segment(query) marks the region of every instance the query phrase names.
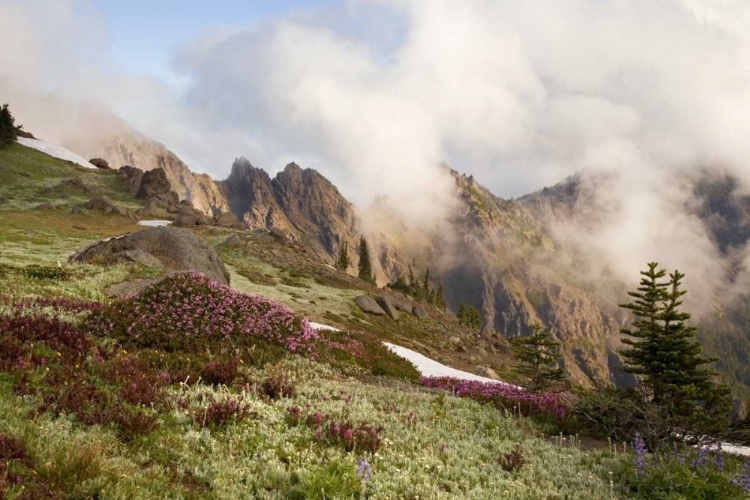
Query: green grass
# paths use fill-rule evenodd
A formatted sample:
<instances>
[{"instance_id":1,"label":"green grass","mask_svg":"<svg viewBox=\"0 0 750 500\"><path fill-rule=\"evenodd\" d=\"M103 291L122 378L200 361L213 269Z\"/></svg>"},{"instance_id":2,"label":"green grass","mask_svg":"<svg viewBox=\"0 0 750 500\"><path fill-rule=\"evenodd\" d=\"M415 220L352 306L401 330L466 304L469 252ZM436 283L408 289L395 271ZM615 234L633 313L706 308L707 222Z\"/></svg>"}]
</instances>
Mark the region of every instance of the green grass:
<instances>
[{"instance_id":1,"label":"green grass","mask_svg":"<svg viewBox=\"0 0 750 500\"><path fill-rule=\"evenodd\" d=\"M60 206L59 211L69 211L71 206L84 204L92 195L76 190L51 190L64 181L71 179L79 179L91 189L109 197L118 205L133 210L141 207L140 202L129 195L127 188L116 172L88 169L75 164L54 158L36 150L18 144L14 144L0 149L0 195L9 200L0 206L0 211L11 210L30 210L40 203L49 203Z\"/></svg>"}]
</instances>

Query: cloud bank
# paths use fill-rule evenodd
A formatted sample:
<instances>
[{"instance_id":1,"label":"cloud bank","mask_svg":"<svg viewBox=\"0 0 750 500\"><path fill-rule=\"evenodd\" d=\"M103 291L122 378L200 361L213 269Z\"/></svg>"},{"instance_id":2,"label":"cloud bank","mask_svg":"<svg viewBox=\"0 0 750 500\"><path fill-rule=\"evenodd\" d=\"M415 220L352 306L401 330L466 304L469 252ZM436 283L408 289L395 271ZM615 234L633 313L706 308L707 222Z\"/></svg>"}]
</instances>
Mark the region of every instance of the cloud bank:
<instances>
[{"instance_id":1,"label":"cloud bank","mask_svg":"<svg viewBox=\"0 0 750 500\"><path fill-rule=\"evenodd\" d=\"M596 262L623 277L632 276L650 259L699 274L710 287L719 287L724 263L700 222L685 207L692 194L675 180L675 171L721 166L750 186L750 5L741 0L571 0L530 0L523 2L488 0L351 0L278 18L260 26L226 33L212 33L184 45L174 55L174 67L192 82L183 94L156 80L123 73L107 64L106 30L93 4L84 0L0 0L0 29L13 51L0 51L0 93L18 98L17 115L32 130L53 141L84 125L75 121L75 102L94 99L146 134L168 145L195 169L222 178L240 154L272 172L292 160L318 169L340 186L343 193L361 206L386 195L409 217L425 222L444 213L450 202L450 180L438 166L442 160L475 177L500 196L515 197L554 183L577 170L613 173L605 189L598 189L594 205L607 219L595 228L563 227L557 229L597 257ZM54 96L66 103L57 114L38 95Z\"/></svg>"}]
</instances>

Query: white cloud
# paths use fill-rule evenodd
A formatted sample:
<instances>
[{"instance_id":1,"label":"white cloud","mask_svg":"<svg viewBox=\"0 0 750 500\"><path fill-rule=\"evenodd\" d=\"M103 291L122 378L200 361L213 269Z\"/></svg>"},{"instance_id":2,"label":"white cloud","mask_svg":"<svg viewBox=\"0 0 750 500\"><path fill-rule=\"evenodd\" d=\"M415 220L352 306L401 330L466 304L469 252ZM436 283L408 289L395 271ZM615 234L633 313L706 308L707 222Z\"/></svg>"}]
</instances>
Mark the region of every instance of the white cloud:
<instances>
[{"instance_id":1,"label":"white cloud","mask_svg":"<svg viewBox=\"0 0 750 500\"><path fill-rule=\"evenodd\" d=\"M628 274L654 258L688 269L718 258L703 229L684 208L688 193L674 186L674 171L721 164L750 184L750 7L742 0L611 0L527 0L352 0L283 17L251 29L212 34L188 44L175 56L176 66L192 83L183 97L158 81L104 71L100 59L106 59L106 39L95 11L83 0L0 0L0 29L11 46L27 47L22 51L0 52L1 75L20 85L36 82L37 91L52 91L66 99L94 98L103 102L148 135L162 141L196 168L222 178L236 156L245 155L255 164L273 170L292 160L320 169L361 205L386 194L411 218L430 219L447 206L449 183L436 165L446 159L459 170L471 173L501 196L516 196L552 183L581 168L615 173L598 206L611 217L594 232L580 236L603 262ZM18 110L18 115L50 135L66 121L47 123L31 104ZM713 266L704 266L706 277L715 272Z\"/></svg>"}]
</instances>

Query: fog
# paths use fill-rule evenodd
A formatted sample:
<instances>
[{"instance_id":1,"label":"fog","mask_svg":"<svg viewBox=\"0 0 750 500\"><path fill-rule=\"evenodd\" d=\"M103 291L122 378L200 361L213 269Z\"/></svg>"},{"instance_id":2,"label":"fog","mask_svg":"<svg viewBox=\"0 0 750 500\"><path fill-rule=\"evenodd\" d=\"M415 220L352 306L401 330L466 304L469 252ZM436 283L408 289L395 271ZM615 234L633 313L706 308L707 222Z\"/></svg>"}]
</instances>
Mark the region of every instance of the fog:
<instances>
[{"instance_id":1,"label":"fog","mask_svg":"<svg viewBox=\"0 0 750 500\"><path fill-rule=\"evenodd\" d=\"M90 101L105 107L141 132L167 145L194 169L223 179L237 155L273 172L291 161L317 169L339 186L343 194L363 208L383 196L407 219L418 226L441 220L453 209L452 181L438 165L444 160L457 170L471 174L501 197L516 197L557 182L576 171L609 173L607 182L591 190L586 209L598 212L599 224L582 227L565 223L554 229L558 237L589 255L593 272L605 269L630 282L649 260L680 268L709 296L724 288L724 259L690 209L692 193L679 179L685 172L719 166L738 177L747 191L750 177L750 4L741 0L524 1L462 0L352 0L282 16L260 25L228 32L211 32L187 42L173 53L173 69L190 82L186 89L175 89L155 78L129 73L113 65L101 16L91 2L74 0L0 0L0 28L6 49L0 51L0 97L10 102L19 122L44 139L85 147L128 127L109 118L92 125ZM750 263L750 250L737 248L735 254Z\"/></svg>"}]
</instances>

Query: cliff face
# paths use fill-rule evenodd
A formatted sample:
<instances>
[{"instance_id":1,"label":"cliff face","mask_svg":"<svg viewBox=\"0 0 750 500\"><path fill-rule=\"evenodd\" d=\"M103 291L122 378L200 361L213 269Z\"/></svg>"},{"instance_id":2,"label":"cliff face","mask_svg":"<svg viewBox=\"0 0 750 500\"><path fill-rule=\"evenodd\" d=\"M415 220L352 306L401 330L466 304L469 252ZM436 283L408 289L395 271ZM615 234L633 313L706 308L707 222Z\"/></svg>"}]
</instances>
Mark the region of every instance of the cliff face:
<instances>
[{"instance_id":1,"label":"cliff face","mask_svg":"<svg viewBox=\"0 0 750 500\"><path fill-rule=\"evenodd\" d=\"M278 229L286 231L289 235L321 255L331 259L335 256L343 242L348 242L353 249L359 235L359 223L354 207L344 198L333 184L315 170L301 168L294 163L288 165L272 179L264 170L252 166L245 158L240 158L233 164L230 176L219 184L226 195L229 207L250 229Z\"/></svg>"},{"instance_id":2,"label":"cliff face","mask_svg":"<svg viewBox=\"0 0 750 500\"><path fill-rule=\"evenodd\" d=\"M508 337L529 333L534 322L547 326L563 344L563 362L573 378L582 383L611 380L623 383L630 382L614 369L621 363L616 353L619 348L619 328L623 317L616 306L575 280L568 269L561 268L557 261L561 250L536 216L523 202L497 198L471 178L454 173L457 195L462 202L463 210L451 222L454 234L461 236L444 246L441 251L460 256L442 274L449 305L455 310L461 301L471 303L483 311L485 333Z\"/></svg>"},{"instance_id":3,"label":"cliff face","mask_svg":"<svg viewBox=\"0 0 750 500\"><path fill-rule=\"evenodd\" d=\"M193 173L185 163L163 145L135 133L130 133L117 136L101 146L96 155L105 159L115 168L127 165L146 171L158 168L163 168L173 188L180 198L190 200L195 207L210 215L216 215L229 209L226 197L218 185L209 175Z\"/></svg>"}]
</instances>

